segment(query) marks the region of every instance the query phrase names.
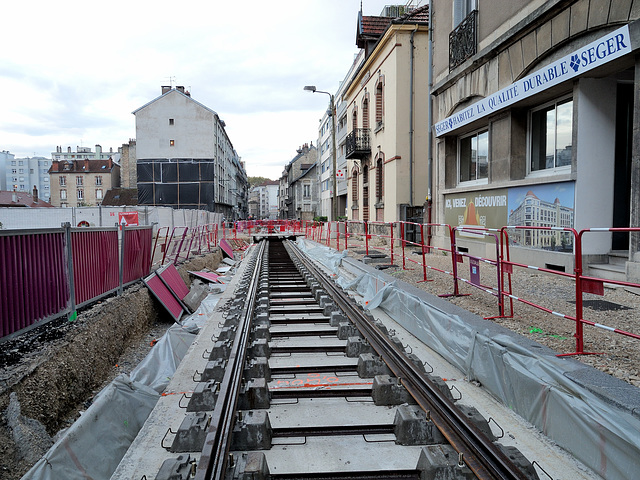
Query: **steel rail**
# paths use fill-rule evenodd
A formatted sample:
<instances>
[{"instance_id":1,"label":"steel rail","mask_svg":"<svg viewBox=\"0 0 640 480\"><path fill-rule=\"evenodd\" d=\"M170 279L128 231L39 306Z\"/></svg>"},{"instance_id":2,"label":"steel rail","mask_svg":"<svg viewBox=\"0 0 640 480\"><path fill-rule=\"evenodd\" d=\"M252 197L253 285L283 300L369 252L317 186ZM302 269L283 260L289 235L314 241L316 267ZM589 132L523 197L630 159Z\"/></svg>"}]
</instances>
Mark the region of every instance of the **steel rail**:
<instances>
[{"instance_id":1,"label":"steel rail","mask_svg":"<svg viewBox=\"0 0 640 480\"><path fill-rule=\"evenodd\" d=\"M247 293L247 300L244 304L226 369L220 385L218 398L211 419L211 423L206 435L202 452L195 476L196 480L223 480L226 473L237 404L242 381L243 370L249 338L261 271L267 243L265 240L260 244Z\"/></svg>"},{"instance_id":2,"label":"steel rail","mask_svg":"<svg viewBox=\"0 0 640 480\"><path fill-rule=\"evenodd\" d=\"M305 257L293 243L286 242L292 254L307 268L343 311L356 325L366 339L387 364L396 377L400 379L407 390L424 410L429 412L433 422L458 453L462 454L464 462L479 479L512 480L527 480L525 474L462 413L435 385L428 377L409 361L404 351L388 340L385 334L370 320L353 299L349 297L313 263Z\"/></svg>"}]
</instances>

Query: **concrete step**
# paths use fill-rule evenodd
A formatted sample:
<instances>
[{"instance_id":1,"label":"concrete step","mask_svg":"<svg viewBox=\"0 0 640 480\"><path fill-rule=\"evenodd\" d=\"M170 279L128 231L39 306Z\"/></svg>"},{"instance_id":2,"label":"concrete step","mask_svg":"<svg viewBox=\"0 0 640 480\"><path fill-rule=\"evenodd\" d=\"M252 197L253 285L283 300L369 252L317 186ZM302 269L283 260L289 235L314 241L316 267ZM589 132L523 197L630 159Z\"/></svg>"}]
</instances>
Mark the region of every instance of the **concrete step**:
<instances>
[{"instance_id":1,"label":"concrete step","mask_svg":"<svg viewBox=\"0 0 640 480\"><path fill-rule=\"evenodd\" d=\"M614 251L610 251L608 255L609 255L609 264L618 265L625 265L629 258L629 250L616 250Z\"/></svg>"},{"instance_id":2,"label":"concrete step","mask_svg":"<svg viewBox=\"0 0 640 480\"><path fill-rule=\"evenodd\" d=\"M610 264L589 264L587 274L590 276L600 278L607 280L626 281L626 270L624 265Z\"/></svg>"}]
</instances>

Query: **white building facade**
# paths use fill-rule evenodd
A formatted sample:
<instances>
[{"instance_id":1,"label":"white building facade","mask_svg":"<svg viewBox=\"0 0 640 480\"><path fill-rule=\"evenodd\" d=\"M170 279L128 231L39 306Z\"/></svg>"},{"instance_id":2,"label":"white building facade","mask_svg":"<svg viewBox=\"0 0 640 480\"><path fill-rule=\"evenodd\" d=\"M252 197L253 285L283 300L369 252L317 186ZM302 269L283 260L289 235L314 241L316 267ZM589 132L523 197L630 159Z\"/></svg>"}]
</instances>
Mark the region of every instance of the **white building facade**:
<instances>
[{"instance_id":1,"label":"white building facade","mask_svg":"<svg viewBox=\"0 0 640 480\"><path fill-rule=\"evenodd\" d=\"M38 157L16 158L8 152L0 152L0 165L4 161L4 165L1 169L4 174L4 178L1 190L25 192L32 195L34 187L37 189L39 198L49 203L51 197L50 184L50 178L48 172L51 162L48 158Z\"/></svg>"},{"instance_id":2,"label":"white building facade","mask_svg":"<svg viewBox=\"0 0 640 480\"><path fill-rule=\"evenodd\" d=\"M225 130L225 124L215 111L192 99L189 92L179 86L175 88L162 87L162 95L133 112L136 117L136 155L138 178L138 204L157 205L169 205L179 208L206 209L224 214L228 220L244 218L248 215L247 208L248 181L246 172Z\"/></svg>"}]
</instances>

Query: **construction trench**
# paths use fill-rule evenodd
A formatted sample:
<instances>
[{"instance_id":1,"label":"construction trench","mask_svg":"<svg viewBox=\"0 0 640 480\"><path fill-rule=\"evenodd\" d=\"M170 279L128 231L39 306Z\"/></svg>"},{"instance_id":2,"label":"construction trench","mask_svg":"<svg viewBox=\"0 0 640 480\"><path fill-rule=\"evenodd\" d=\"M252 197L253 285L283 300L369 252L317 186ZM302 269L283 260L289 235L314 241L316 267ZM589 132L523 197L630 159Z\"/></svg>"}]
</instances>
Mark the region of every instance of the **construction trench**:
<instances>
[{"instance_id":1,"label":"construction trench","mask_svg":"<svg viewBox=\"0 0 640 480\"><path fill-rule=\"evenodd\" d=\"M0 344L3 360L0 379L0 480L20 479L48 450L58 432L69 427L91 404L95 395L120 373L127 373L152 349L152 345L174 322L141 281L125 289L123 295L106 298L80 311L74 323L62 318L42 326L49 331L44 335L36 329L21 336L19 341ZM209 254L195 257L177 267L181 277L190 288L194 278L187 271L216 270L222 262L222 252L218 249ZM21 361L15 362L17 356L21 356Z\"/></svg>"}]
</instances>

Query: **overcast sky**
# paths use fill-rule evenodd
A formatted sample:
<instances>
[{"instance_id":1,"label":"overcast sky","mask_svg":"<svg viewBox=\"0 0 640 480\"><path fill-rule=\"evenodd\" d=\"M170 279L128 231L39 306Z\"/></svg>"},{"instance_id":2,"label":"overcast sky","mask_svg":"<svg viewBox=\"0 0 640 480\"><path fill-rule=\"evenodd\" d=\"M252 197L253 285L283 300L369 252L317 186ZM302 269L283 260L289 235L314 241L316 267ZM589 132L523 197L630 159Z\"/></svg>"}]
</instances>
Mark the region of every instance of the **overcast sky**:
<instances>
[{"instance_id":1,"label":"overcast sky","mask_svg":"<svg viewBox=\"0 0 640 480\"><path fill-rule=\"evenodd\" d=\"M306 84L335 93L357 54L355 39L360 0L273 0L217 1L111 0L106 2L23 0L3 3L0 51L0 150L7 150L17 157L50 156L58 147L101 146L103 150L116 149L135 135L135 117L130 113L160 95L162 85L183 85L191 92L192 98L220 114L234 147L246 165L248 175L277 179L300 145L317 141L318 121L328 105L329 96L302 91ZM385 4L406 4L406 0L363 0L363 15L379 15Z\"/></svg>"}]
</instances>

